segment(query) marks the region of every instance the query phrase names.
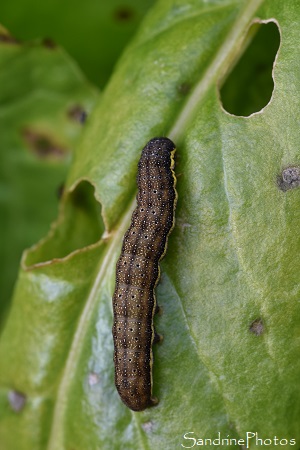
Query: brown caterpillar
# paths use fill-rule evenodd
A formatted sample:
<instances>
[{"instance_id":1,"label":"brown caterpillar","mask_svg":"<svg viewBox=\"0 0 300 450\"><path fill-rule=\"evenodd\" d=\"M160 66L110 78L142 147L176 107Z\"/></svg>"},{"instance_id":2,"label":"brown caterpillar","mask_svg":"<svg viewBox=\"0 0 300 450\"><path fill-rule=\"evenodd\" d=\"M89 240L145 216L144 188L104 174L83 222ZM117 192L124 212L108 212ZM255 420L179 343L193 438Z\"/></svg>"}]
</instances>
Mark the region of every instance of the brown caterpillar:
<instances>
[{"instance_id":1,"label":"brown caterpillar","mask_svg":"<svg viewBox=\"0 0 300 450\"><path fill-rule=\"evenodd\" d=\"M115 377L115 384L122 401L131 409L135 411L141 411L150 406L157 404L158 400L152 397L152 365L153 361L152 344L162 338L154 331L153 318L158 309L154 292L160 276L159 262L165 254L168 236L174 225L174 213L177 197L175 188L176 178L173 170L174 164L175 145L167 138L161 137L150 140L144 148L138 166L137 182L138 186L137 205L132 215L131 224L124 237L122 251L116 266L116 286L113 298L114 321L113 326Z\"/></svg>"}]
</instances>

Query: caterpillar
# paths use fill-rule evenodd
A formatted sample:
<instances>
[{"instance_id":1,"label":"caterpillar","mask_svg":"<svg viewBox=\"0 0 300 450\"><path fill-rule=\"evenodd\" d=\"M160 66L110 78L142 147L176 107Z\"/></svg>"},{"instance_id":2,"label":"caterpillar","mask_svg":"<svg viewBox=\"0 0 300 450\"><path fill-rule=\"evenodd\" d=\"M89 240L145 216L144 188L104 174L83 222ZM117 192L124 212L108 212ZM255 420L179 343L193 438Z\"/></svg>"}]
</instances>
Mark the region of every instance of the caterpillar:
<instances>
[{"instance_id":1,"label":"caterpillar","mask_svg":"<svg viewBox=\"0 0 300 450\"><path fill-rule=\"evenodd\" d=\"M176 149L172 141L164 137L152 138L143 149L138 166L137 182L138 186L137 205L132 215L131 224L124 237L121 254L116 264L116 284L113 300L113 308L114 320L112 329L114 345L115 385L123 403L133 411L141 411L150 406L157 404L158 400L152 396L152 369L153 361L152 344L161 340L161 336L155 332L153 321L154 315L159 309L157 305L154 291L160 277L159 261L163 258L166 251L167 241L169 235L174 226L174 213L177 199L176 184L176 179L174 171L174 156Z\"/></svg>"}]
</instances>

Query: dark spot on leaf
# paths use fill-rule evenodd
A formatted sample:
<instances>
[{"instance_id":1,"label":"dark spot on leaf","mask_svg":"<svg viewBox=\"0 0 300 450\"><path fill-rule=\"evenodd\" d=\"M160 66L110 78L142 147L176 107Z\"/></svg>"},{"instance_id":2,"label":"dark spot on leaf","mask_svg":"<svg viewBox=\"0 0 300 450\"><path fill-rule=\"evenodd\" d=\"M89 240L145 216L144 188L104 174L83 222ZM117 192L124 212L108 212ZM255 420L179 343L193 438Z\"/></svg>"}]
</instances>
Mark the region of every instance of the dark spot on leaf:
<instances>
[{"instance_id":1,"label":"dark spot on leaf","mask_svg":"<svg viewBox=\"0 0 300 450\"><path fill-rule=\"evenodd\" d=\"M279 188L284 192L288 190L293 189L300 186L300 167L288 167L283 170L281 175L277 177L277 183Z\"/></svg>"},{"instance_id":2,"label":"dark spot on leaf","mask_svg":"<svg viewBox=\"0 0 300 450\"><path fill-rule=\"evenodd\" d=\"M262 335L264 331L264 325L262 319L259 318L259 319L254 320L251 324L249 328L250 332L258 336Z\"/></svg>"},{"instance_id":3,"label":"dark spot on leaf","mask_svg":"<svg viewBox=\"0 0 300 450\"><path fill-rule=\"evenodd\" d=\"M115 9L114 15L115 19L119 22L127 22L133 19L134 15L134 10L127 6L120 6L116 11Z\"/></svg>"},{"instance_id":4,"label":"dark spot on leaf","mask_svg":"<svg viewBox=\"0 0 300 450\"><path fill-rule=\"evenodd\" d=\"M12 390L14 391L9 391L8 396L8 400L11 407L13 411L18 412L19 412L24 408L26 401L26 396L22 393L18 391L16 391Z\"/></svg>"},{"instance_id":5,"label":"dark spot on leaf","mask_svg":"<svg viewBox=\"0 0 300 450\"><path fill-rule=\"evenodd\" d=\"M64 192L64 183L62 183L58 186L57 191L57 198L60 199L61 199L62 196Z\"/></svg>"},{"instance_id":6,"label":"dark spot on leaf","mask_svg":"<svg viewBox=\"0 0 300 450\"><path fill-rule=\"evenodd\" d=\"M190 91L191 87L190 83L184 82L185 83L181 83L177 88L179 94L184 95L188 94Z\"/></svg>"},{"instance_id":7,"label":"dark spot on leaf","mask_svg":"<svg viewBox=\"0 0 300 450\"><path fill-rule=\"evenodd\" d=\"M68 152L65 148L57 143L49 136L33 129L26 129L22 131L23 137L31 150L36 156L42 159L61 159L65 157Z\"/></svg>"},{"instance_id":8,"label":"dark spot on leaf","mask_svg":"<svg viewBox=\"0 0 300 450\"><path fill-rule=\"evenodd\" d=\"M81 105L75 105L68 110L68 117L69 117L73 120L80 123L85 123L87 116L87 114Z\"/></svg>"},{"instance_id":9,"label":"dark spot on leaf","mask_svg":"<svg viewBox=\"0 0 300 450\"><path fill-rule=\"evenodd\" d=\"M0 35L0 43L13 44L19 44L19 41L14 37L9 34L10 33L1 32Z\"/></svg>"},{"instance_id":10,"label":"dark spot on leaf","mask_svg":"<svg viewBox=\"0 0 300 450\"><path fill-rule=\"evenodd\" d=\"M54 43L53 39L49 38L44 38L42 42L43 46L50 49L55 49L57 46L55 42Z\"/></svg>"}]
</instances>

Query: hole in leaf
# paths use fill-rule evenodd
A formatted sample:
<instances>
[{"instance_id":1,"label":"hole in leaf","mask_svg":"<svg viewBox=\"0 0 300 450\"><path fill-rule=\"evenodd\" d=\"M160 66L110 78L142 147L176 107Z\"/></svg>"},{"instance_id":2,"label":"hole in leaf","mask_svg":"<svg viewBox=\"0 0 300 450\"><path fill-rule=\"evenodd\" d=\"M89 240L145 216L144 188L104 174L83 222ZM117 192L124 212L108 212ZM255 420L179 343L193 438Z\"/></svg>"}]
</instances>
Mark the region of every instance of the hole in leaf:
<instances>
[{"instance_id":1,"label":"hole in leaf","mask_svg":"<svg viewBox=\"0 0 300 450\"><path fill-rule=\"evenodd\" d=\"M72 192L65 197L64 207L60 217L51 234L38 245L27 252L26 263L29 266L58 258L62 258L74 251L85 247L97 242L100 238L104 231L104 225L101 216L101 207L94 197L94 188L88 181L81 181Z\"/></svg>"},{"instance_id":2,"label":"hole in leaf","mask_svg":"<svg viewBox=\"0 0 300 450\"><path fill-rule=\"evenodd\" d=\"M274 83L272 77L272 71L274 62L280 43L280 34L277 24L272 21L267 23L255 23L250 27L246 41L245 46L251 41L232 71L227 78L220 90L220 96L224 109L230 113L239 116L248 116L253 113L259 111L268 104L271 98L274 87Z\"/></svg>"}]
</instances>

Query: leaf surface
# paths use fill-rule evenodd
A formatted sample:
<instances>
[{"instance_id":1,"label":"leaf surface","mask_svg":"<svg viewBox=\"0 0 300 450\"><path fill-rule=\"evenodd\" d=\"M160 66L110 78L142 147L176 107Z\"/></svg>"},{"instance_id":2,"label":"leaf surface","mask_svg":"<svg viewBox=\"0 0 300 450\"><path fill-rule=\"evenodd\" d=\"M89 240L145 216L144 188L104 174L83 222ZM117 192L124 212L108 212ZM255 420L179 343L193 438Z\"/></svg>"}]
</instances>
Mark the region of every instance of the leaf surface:
<instances>
[{"instance_id":1,"label":"leaf surface","mask_svg":"<svg viewBox=\"0 0 300 450\"><path fill-rule=\"evenodd\" d=\"M68 190L58 222L45 240L25 255L10 316L0 342L0 361L4 361L0 374L1 440L9 450L18 442L19 449L140 449L188 447L194 442L183 438L185 432L194 432L190 437L216 439L219 431L222 438L246 439L246 432L257 432L261 438L299 439L300 394L299 389L300 361L299 245L300 189L282 189L282 172L286 167L299 165L299 120L300 51L298 43L300 12L293 1L266 0L228 1L159 1L146 18L140 31L117 65L116 71L87 125L68 178ZM167 135L177 143L178 206L176 212L176 226L169 240L168 252L162 264L162 279L157 291L158 301L165 313L155 320L157 330L165 335L164 343L154 349L154 393L160 400L159 405L142 413L133 413L122 404L114 387L111 299L114 287L115 264L134 204L136 166L142 146L154 135ZM236 117L223 111L218 94L218 84L232 68L240 53L254 18L277 21L281 35L281 43L273 73L275 88L270 102L263 110L248 117ZM22 410L16 413L7 399L11 390L23 393L27 400ZM260 448L252 438L250 448ZM96 211L100 202L102 221ZM225 448L238 448L233 443Z\"/></svg>"}]
</instances>

